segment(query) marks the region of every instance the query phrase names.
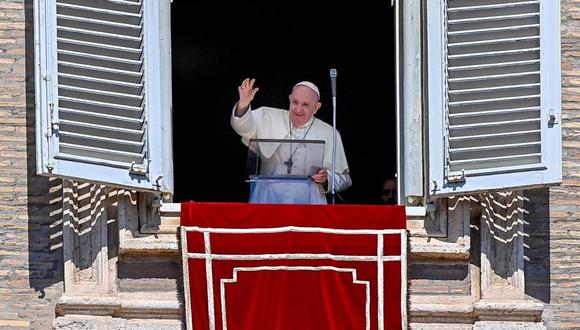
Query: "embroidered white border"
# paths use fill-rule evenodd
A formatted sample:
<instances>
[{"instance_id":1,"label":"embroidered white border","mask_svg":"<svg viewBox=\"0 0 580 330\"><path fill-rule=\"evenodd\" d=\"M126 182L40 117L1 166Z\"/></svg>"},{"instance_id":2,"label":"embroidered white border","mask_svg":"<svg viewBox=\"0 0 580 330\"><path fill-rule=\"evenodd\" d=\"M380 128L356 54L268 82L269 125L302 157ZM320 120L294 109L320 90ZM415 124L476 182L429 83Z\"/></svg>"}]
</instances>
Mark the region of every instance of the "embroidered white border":
<instances>
[{"instance_id":1,"label":"embroidered white border","mask_svg":"<svg viewBox=\"0 0 580 330\"><path fill-rule=\"evenodd\" d=\"M401 261L401 274L402 278L401 291L402 324L406 326L406 282L406 261L406 231L399 229L374 230L368 229L337 229L317 227L303 227L291 226L267 228L208 228L193 226L182 227L182 233L191 232L202 232L204 236L205 253L187 253L187 258L200 259L205 259L206 272L209 326L211 330L215 330L215 303L213 287L212 260L264 260L297 259L351 261L366 261L377 262L377 304L378 330L384 330L384 261ZM211 246L210 233L233 234L258 233L282 233L285 232L323 233L353 235L377 235L377 256L356 256L325 254L297 254L293 253L281 254L230 255L226 254L211 254ZM401 247L401 255L395 256L384 256L384 234L401 235L401 243L405 242ZM225 291L222 297L222 323L227 323L225 317ZM191 316L189 312L188 321L192 324ZM186 234L182 239L186 240Z\"/></svg>"},{"instance_id":2,"label":"embroidered white border","mask_svg":"<svg viewBox=\"0 0 580 330\"><path fill-rule=\"evenodd\" d=\"M208 303L208 314L209 326L210 330L215 330L215 314L213 286L213 271L212 262L211 249L210 232L204 232L204 239L206 274L207 297Z\"/></svg>"},{"instance_id":3,"label":"embroidered white border","mask_svg":"<svg viewBox=\"0 0 580 330\"><path fill-rule=\"evenodd\" d=\"M331 266L261 266L259 267L235 267L233 270L233 277L230 279L221 279L220 284L220 292L222 316L222 329L227 330L227 322L225 288L225 284L235 283L238 279L238 272L246 271L246 272L269 271L323 271L328 270L340 272L351 272L354 284L365 285L365 329L370 330L370 281L362 281L357 279L357 270L350 268L342 268Z\"/></svg>"}]
</instances>

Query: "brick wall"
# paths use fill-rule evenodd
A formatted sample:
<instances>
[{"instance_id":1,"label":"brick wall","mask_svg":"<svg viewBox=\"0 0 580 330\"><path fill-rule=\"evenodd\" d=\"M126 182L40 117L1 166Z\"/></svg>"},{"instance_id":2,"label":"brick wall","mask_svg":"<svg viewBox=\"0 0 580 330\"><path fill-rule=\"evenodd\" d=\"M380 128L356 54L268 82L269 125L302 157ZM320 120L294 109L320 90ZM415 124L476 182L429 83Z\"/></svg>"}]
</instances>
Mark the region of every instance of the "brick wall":
<instances>
[{"instance_id":1,"label":"brick wall","mask_svg":"<svg viewBox=\"0 0 580 330\"><path fill-rule=\"evenodd\" d=\"M526 293L548 304L543 316L545 325L551 329L580 329L580 0L561 0L562 24L562 104L563 156L563 182L561 186L544 189L528 193L530 200L526 207L530 213L526 231L529 236L526 240L527 245L526 256Z\"/></svg>"},{"instance_id":2,"label":"brick wall","mask_svg":"<svg viewBox=\"0 0 580 330\"><path fill-rule=\"evenodd\" d=\"M0 5L0 328L51 329L54 315L54 303L62 291L62 252L60 234L60 224L54 220L59 218L60 196L59 181L35 176L34 125L34 94L32 0L1 0Z\"/></svg>"}]
</instances>

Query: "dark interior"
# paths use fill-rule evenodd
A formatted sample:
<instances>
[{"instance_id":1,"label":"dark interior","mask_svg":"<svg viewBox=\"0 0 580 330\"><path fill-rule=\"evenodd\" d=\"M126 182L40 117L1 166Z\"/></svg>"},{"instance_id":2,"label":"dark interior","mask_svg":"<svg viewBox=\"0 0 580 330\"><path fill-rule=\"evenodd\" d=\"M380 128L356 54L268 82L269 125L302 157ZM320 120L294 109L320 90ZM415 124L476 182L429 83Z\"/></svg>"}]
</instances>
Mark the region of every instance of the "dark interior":
<instances>
[{"instance_id":1,"label":"dark interior","mask_svg":"<svg viewBox=\"0 0 580 330\"><path fill-rule=\"evenodd\" d=\"M172 2L173 130L175 184L174 201L246 202L248 198L249 187L245 180L246 148L229 124L230 111L237 100L237 87L246 76L256 78L256 85L260 89L253 102L253 108L265 105L287 109L292 86L298 81L310 80L320 87L322 107L316 116L332 125L332 99L329 74L331 68L337 68L337 127L341 134L354 184L336 198L337 203L362 204L379 204L383 181L396 173L395 72L394 11L388 0L361 0L356 2L314 1L293 1L284 4L276 1L261 1L225 2L192 0Z\"/></svg>"}]
</instances>

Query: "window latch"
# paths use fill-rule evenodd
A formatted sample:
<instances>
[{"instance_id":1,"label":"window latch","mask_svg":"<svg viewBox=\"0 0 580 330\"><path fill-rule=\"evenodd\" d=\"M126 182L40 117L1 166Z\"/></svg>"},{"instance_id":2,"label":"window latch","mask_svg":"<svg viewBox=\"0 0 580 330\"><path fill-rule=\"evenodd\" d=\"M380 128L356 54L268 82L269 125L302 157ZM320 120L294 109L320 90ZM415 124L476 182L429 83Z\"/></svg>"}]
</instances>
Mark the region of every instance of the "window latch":
<instances>
[{"instance_id":1,"label":"window latch","mask_svg":"<svg viewBox=\"0 0 580 330\"><path fill-rule=\"evenodd\" d=\"M550 109L549 113L548 114L548 124L550 127L554 125L554 124L558 124L559 121L558 118L556 111L554 109Z\"/></svg>"}]
</instances>

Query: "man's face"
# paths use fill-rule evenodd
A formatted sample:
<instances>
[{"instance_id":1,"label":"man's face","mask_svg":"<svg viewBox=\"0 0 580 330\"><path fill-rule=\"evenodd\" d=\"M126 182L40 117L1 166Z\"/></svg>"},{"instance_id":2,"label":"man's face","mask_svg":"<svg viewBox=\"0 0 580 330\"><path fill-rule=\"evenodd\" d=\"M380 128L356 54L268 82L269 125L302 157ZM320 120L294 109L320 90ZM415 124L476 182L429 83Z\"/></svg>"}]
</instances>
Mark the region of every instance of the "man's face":
<instances>
[{"instance_id":1,"label":"man's face","mask_svg":"<svg viewBox=\"0 0 580 330\"><path fill-rule=\"evenodd\" d=\"M300 86L295 87L292 93L289 97L290 104L289 109L289 114L291 122L296 126L303 126L317 112L321 105L315 92L308 87L299 85Z\"/></svg>"},{"instance_id":2,"label":"man's face","mask_svg":"<svg viewBox=\"0 0 580 330\"><path fill-rule=\"evenodd\" d=\"M388 204L393 205L397 203L397 194L396 190L397 188L397 184L395 180L389 179L384 182L383 186L382 199L385 204Z\"/></svg>"}]
</instances>

